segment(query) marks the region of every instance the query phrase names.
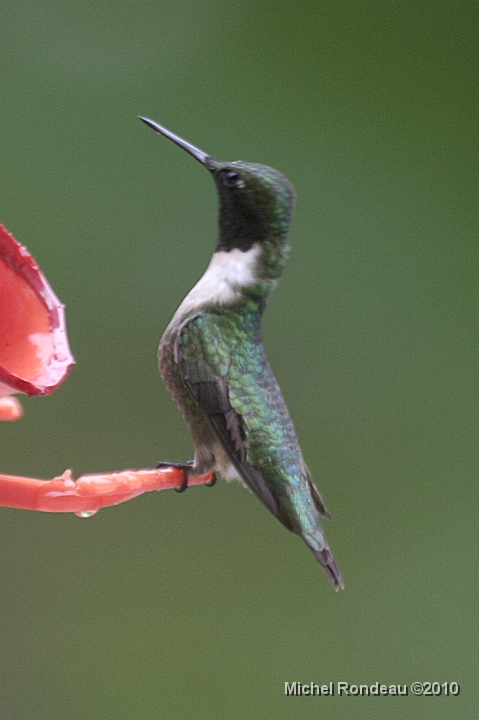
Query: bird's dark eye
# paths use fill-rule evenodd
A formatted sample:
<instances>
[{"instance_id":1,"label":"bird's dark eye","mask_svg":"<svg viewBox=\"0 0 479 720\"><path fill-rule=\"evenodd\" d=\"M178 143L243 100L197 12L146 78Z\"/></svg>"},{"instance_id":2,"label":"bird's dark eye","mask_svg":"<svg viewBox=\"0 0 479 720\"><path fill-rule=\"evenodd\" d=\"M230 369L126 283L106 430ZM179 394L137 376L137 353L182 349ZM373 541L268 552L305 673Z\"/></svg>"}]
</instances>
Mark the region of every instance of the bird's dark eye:
<instances>
[{"instance_id":1,"label":"bird's dark eye","mask_svg":"<svg viewBox=\"0 0 479 720\"><path fill-rule=\"evenodd\" d=\"M223 184L228 187L233 188L238 188L244 186L244 182L241 177L239 173L235 171L226 171L223 175L222 180Z\"/></svg>"}]
</instances>

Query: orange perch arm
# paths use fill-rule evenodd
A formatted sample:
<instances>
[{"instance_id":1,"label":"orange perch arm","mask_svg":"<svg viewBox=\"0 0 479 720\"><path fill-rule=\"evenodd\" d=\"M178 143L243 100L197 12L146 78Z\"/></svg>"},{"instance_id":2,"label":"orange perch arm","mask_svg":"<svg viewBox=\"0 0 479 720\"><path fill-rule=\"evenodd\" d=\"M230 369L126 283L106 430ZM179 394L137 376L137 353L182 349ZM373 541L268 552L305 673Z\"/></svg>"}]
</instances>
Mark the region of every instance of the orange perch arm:
<instances>
[{"instance_id":1,"label":"orange perch arm","mask_svg":"<svg viewBox=\"0 0 479 720\"><path fill-rule=\"evenodd\" d=\"M66 470L63 475L48 481L25 477L8 475L0 475L0 506L12 508L50 512L72 512L87 517L94 514L101 508L122 503L148 491L178 488L182 485L183 473L181 469L171 468L132 470L103 474L84 475L74 481L70 470ZM213 481L213 474L202 476L189 476L188 485L204 484Z\"/></svg>"}]
</instances>

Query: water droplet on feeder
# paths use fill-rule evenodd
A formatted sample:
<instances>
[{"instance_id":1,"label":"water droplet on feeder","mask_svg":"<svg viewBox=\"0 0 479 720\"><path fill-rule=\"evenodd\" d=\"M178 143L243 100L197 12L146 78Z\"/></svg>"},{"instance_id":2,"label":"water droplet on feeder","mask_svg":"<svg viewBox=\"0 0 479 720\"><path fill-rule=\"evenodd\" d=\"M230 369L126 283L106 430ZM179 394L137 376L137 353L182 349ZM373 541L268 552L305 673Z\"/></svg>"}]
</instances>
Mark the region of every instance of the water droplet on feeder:
<instances>
[{"instance_id":1,"label":"water droplet on feeder","mask_svg":"<svg viewBox=\"0 0 479 720\"><path fill-rule=\"evenodd\" d=\"M96 514L98 511L97 509L95 510L85 510L78 512L75 513L78 517L83 518L87 518L91 517Z\"/></svg>"}]
</instances>

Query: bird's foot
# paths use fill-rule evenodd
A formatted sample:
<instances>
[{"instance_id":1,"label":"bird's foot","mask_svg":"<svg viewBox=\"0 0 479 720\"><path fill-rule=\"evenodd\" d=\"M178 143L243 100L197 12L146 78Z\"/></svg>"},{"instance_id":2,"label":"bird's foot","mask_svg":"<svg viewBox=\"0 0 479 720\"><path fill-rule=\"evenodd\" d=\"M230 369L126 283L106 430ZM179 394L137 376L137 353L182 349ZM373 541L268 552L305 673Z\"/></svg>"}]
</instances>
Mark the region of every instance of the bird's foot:
<instances>
[{"instance_id":1,"label":"bird's foot","mask_svg":"<svg viewBox=\"0 0 479 720\"><path fill-rule=\"evenodd\" d=\"M213 477L211 481L207 483L204 483L205 487L212 487L216 484L217 480L217 476L216 473L213 473Z\"/></svg>"},{"instance_id":2,"label":"bird's foot","mask_svg":"<svg viewBox=\"0 0 479 720\"><path fill-rule=\"evenodd\" d=\"M174 488L177 493L183 493L188 487L188 477L192 469L194 461L192 460L184 463L159 462L156 467L159 468L168 468L172 467L177 468L183 470L183 479L182 483L180 487Z\"/></svg>"},{"instance_id":3,"label":"bird's foot","mask_svg":"<svg viewBox=\"0 0 479 720\"><path fill-rule=\"evenodd\" d=\"M192 470L194 463L193 459L186 463L182 463L160 462L155 466L158 468L169 468L174 467L183 470L183 481L180 487L174 488L176 492L181 493L185 491L188 487L188 478ZM209 482L203 484L207 487L211 487L215 485L217 480L217 476L216 473L213 473L213 479Z\"/></svg>"}]
</instances>

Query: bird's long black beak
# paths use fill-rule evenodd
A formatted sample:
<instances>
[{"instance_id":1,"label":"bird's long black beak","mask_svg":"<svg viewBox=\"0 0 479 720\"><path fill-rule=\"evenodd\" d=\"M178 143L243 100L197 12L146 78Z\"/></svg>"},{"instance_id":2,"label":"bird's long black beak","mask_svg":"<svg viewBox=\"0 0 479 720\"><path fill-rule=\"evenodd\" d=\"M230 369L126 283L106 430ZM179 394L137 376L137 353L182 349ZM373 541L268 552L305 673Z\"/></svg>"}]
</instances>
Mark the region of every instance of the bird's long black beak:
<instances>
[{"instance_id":1,"label":"bird's long black beak","mask_svg":"<svg viewBox=\"0 0 479 720\"><path fill-rule=\"evenodd\" d=\"M209 160L211 160L210 156L165 128L152 120L141 116L138 116L144 123L159 133L168 138L195 158L209 169Z\"/></svg>"}]
</instances>

